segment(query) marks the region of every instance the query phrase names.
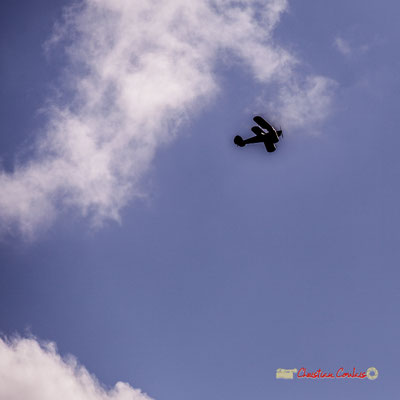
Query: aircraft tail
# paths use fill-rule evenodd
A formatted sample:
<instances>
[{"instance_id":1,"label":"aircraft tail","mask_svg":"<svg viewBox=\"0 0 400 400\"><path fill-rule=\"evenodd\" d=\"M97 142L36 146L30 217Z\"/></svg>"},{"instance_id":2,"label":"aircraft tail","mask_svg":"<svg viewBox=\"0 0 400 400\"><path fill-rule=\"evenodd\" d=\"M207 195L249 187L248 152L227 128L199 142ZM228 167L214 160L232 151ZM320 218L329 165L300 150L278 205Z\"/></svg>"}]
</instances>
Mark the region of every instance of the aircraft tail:
<instances>
[{"instance_id":1,"label":"aircraft tail","mask_svg":"<svg viewBox=\"0 0 400 400\"><path fill-rule=\"evenodd\" d=\"M235 135L234 142L235 144L240 147L244 147L245 145L243 138L241 136L237 135L236 137Z\"/></svg>"}]
</instances>

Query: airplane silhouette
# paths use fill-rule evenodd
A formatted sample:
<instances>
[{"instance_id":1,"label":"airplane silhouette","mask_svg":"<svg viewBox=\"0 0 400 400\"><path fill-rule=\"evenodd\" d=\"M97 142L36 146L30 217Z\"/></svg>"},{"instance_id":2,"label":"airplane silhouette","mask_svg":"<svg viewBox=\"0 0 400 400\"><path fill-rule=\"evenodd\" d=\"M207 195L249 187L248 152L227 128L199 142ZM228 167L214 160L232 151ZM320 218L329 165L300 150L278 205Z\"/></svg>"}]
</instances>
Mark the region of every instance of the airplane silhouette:
<instances>
[{"instance_id":1,"label":"airplane silhouette","mask_svg":"<svg viewBox=\"0 0 400 400\"><path fill-rule=\"evenodd\" d=\"M277 130L266 121L260 116L256 116L252 119L260 126L253 126L251 129L255 136L247 139L243 139L240 135L235 136L234 141L235 144L240 147L244 147L246 144L255 143L264 143L265 147L268 152L274 152L276 149L275 143L278 143L280 136L282 136L282 130ZM267 132L263 131L266 130Z\"/></svg>"}]
</instances>

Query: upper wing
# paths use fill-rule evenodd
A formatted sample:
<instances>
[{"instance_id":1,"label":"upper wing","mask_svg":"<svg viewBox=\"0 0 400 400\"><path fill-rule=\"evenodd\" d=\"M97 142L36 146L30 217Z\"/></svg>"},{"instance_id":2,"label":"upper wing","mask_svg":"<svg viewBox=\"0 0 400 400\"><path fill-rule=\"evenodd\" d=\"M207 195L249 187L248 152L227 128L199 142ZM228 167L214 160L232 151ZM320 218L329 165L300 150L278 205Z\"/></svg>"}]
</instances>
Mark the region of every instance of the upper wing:
<instances>
[{"instance_id":1,"label":"upper wing","mask_svg":"<svg viewBox=\"0 0 400 400\"><path fill-rule=\"evenodd\" d=\"M266 121L260 116L255 116L253 119L260 127L267 130L267 131L272 133L275 132L275 129Z\"/></svg>"}]
</instances>

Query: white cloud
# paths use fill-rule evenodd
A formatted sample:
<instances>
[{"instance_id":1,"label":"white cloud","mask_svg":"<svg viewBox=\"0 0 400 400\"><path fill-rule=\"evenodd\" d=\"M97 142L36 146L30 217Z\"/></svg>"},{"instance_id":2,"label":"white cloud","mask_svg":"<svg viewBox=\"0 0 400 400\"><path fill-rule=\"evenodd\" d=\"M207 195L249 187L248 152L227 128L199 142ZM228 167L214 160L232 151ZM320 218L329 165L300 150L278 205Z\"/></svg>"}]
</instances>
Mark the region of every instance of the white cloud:
<instances>
[{"instance_id":1,"label":"white cloud","mask_svg":"<svg viewBox=\"0 0 400 400\"><path fill-rule=\"evenodd\" d=\"M290 119L302 123L310 115L295 111L296 104L304 111L302 103L290 100L301 91L292 72L297 60L284 49L274 43L272 33L282 14L287 8L287 0L190 0L135 1L127 0L84 0L65 13L65 21L57 27L47 46L64 44L69 59L66 74L69 93L73 93L72 100L54 100L48 108L49 124L38 141L36 155L25 164L17 165L12 173L0 171L0 219L4 230L17 229L25 235L31 235L39 228L51 223L60 209L75 209L84 216L89 216L94 224L100 224L106 219L118 220L120 210L129 200L142 195L139 182L148 168L159 145L170 140L179 124L185 120L188 113L201 106L219 90L214 66L220 61L241 63L252 72L254 78L265 84L276 82L285 85L281 97L286 109L298 117ZM322 90L325 78L311 78L316 85L303 87L302 95L314 98L320 94L326 99L327 93Z\"/></svg>"},{"instance_id":2,"label":"white cloud","mask_svg":"<svg viewBox=\"0 0 400 400\"><path fill-rule=\"evenodd\" d=\"M341 36L337 36L334 40L333 44L338 51L343 55L348 57L352 57L354 59L360 56L364 55L374 47L379 44L380 40L377 36L373 36L367 43L361 43L357 41L355 37L351 40L352 39L345 39ZM349 36L355 36L353 32L353 35L347 35Z\"/></svg>"},{"instance_id":3,"label":"white cloud","mask_svg":"<svg viewBox=\"0 0 400 400\"><path fill-rule=\"evenodd\" d=\"M344 55L348 55L352 53L351 47L347 41L340 37L336 37L334 41L334 44L338 51Z\"/></svg>"},{"instance_id":4,"label":"white cloud","mask_svg":"<svg viewBox=\"0 0 400 400\"><path fill-rule=\"evenodd\" d=\"M308 76L302 81L298 80L281 86L276 100L269 105L277 119L281 122L285 129L301 129L305 128L309 134L319 134L318 126L328 115L331 109L332 97L336 86L336 82L325 77L319 76Z\"/></svg>"},{"instance_id":5,"label":"white cloud","mask_svg":"<svg viewBox=\"0 0 400 400\"><path fill-rule=\"evenodd\" d=\"M119 381L113 388L108 390L98 382L96 378L92 375L72 357L64 359L58 354L54 343L41 344L33 338L17 338L10 341L0 339L0 399L9 400L91 400L152 400L147 395L125 383Z\"/></svg>"}]
</instances>

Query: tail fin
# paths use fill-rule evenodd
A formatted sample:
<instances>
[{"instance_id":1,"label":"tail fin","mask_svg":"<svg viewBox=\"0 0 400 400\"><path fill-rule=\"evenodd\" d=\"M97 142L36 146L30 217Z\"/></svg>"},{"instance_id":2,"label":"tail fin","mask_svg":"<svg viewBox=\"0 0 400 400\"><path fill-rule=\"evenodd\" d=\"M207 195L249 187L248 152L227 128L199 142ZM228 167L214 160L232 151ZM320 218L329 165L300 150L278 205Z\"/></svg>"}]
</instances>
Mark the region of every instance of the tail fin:
<instances>
[{"instance_id":1,"label":"tail fin","mask_svg":"<svg viewBox=\"0 0 400 400\"><path fill-rule=\"evenodd\" d=\"M277 131L278 137L282 136L283 132L282 130L279 130Z\"/></svg>"},{"instance_id":2,"label":"tail fin","mask_svg":"<svg viewBox=\"0 0 400 400\"><path fill-rule=\"evenodd\" d=\"M236 137L235 135L234 142L235 144L240 147L244 147L245 145L243 138L241 136L237 135Z\"/></svg>"}]
</instances>

